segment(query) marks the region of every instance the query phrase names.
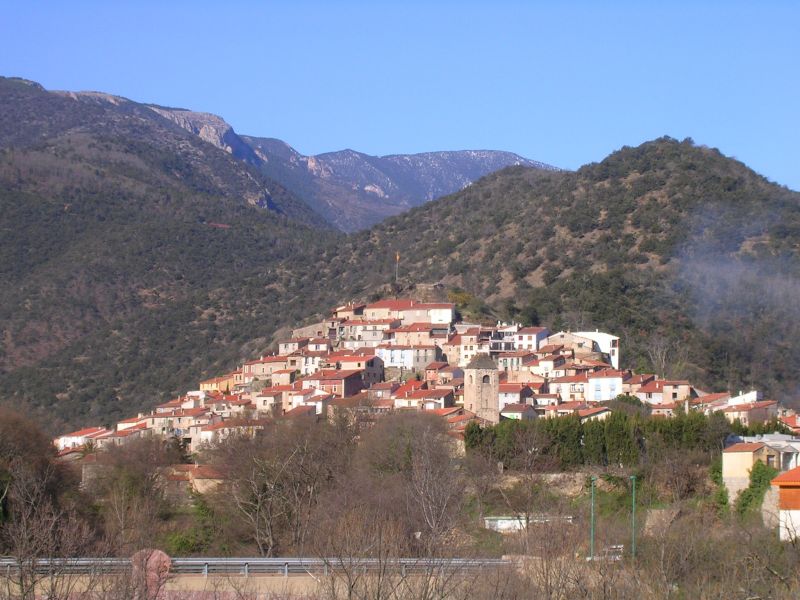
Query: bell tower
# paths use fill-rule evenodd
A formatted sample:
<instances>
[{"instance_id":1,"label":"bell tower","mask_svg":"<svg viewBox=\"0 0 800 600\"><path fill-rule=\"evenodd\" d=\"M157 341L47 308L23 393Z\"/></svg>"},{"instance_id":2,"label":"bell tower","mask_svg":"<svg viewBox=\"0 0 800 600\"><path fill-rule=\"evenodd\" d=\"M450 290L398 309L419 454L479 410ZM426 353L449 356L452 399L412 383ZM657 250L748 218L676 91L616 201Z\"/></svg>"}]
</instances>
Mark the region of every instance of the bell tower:
<instances>
[{"instance_id":1,"label":"bell tower","mask_svg":"<svg viewBox=\"0 0 800 600\"><path fill-rule=\"evenodd\" d=\"M491 423L498 423L500 419L499 394L499 371L495 363L488 354L481 353L476 355L464 369L464 408L475 413L479 417Z\"/></svg>"}]
</instances>

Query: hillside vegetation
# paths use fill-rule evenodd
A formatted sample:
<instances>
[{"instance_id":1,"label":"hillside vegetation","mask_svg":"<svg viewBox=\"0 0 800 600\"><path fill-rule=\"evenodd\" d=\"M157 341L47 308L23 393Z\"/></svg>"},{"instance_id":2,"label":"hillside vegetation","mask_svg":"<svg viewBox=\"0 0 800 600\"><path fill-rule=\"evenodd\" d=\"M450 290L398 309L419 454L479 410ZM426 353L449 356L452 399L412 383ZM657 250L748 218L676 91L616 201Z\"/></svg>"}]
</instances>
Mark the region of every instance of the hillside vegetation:
<instances>
[{"instance_id":1,"label":"hillside vegetation","mask_svg":"<svg viewBox=\"0 0 800 600\"><path fill-rule=\"evenodd\" d=\"M797 290L798 248L800 241L800 194L767 181L737 161L692 142L664 138L633 148L623 148L600 163L588 165L575 172L550 173L514 167L489 176L461 192L388 220L369 231L351 237L338 254L360 278L365 260L373 263L365 270L388 279L394 269L394 251L401 252L401 273L407 282L440 282L445 289L466 291L452 295L469 314L547 324L552 330L600 328L621 334L623 364L632 368L653 369L653 353L666 353L667 376L688 377L709 388L757 387L784 400L791 400L799 382L791 359L797 348L797 311L792 298Z\"/></svg>"},{"instance_id":2,"label":"hillside vegetation","mask_svg":"<svg viewBox=\"0 0 800 600\"><path fill-rule=\"evenodd\" d=\"M76 422L125 414L152 403L154 399L195 379L214 360L208 353L239 356L229 345L230 338L256 338L263 323L270 334L286 317L273 309L257 316L257 325L236 319L221 328L228 317L208 309L218 288L238 288L243 277L256 276L271 282L273 268L301 247L311 253L333 235L306 205L256 171L146 109L114 97L72 97L54 94L22 81L0 79L0 315L0 371L4 397L43 409L48 419Z\"/></svg>"},{"instance_id":3,"label":"hillside vegetation","mask_svg":"<svg viewBox=\"0 0 800 600\"><path fill-rule=\"evenodd\" d=\"M110 421L134 414L266 350L277 332L315 317L337 302L389 293L419 293L423 288L454 299L465 316L491 322L498 318L548 325L552 330L600 328L622 335L622 365L690 379L710 390L756 387L781 400L792 401L800 380L791 361L799 341L795 305L800 234L799 194L776 185L714 150L666 138L623 150L575 172L550 172L516 166L488 176L462 191L387 220L369 230L346 237L326 229L308 206L248 165L143 106L110 96L54 94L20 80L0 80L0 381L3 401L41 412L51 427ZM395 251L401 254L399 289L393 289Z\"/></svg>"}]
</instances>

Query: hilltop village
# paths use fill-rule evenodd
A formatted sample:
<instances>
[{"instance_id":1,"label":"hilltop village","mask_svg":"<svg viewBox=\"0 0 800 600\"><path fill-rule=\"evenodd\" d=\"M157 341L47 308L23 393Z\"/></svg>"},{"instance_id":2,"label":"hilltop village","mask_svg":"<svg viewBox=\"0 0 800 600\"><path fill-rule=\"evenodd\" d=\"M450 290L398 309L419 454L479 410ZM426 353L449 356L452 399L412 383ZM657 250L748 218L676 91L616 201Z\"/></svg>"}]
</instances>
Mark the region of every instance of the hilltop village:
<instances>
[{"instance_id":1,"label":"hilltop village","mask_svg":"<svg viewBox=\"0 0 800 600\"><path fill-rule=\"evenodd\" d=\"M338 412L367 425L389 412L405 410L430 411L445 420L450 434L458 440L469 423L495 424L504 419L534 419L578 415L582 421L606 419L613 409L606 404L622 395L638 398L654 416L669 418L677 411L722 412L728 420L748 426L780 417L789 428L795 429L795 416L779 409L777 402L763 399L757 391L736 394L701 390L688 381L662 379L657 375L620 370L620 337L600 331L552 332L545 328L499 323L492 327L459 321L454 303L424 303L412 299L389 299L367 304L352 303L334 308L329 319L293 330L291 338L278 342L277 352L246 361L236 370L198 383L198 389L155 407L151 413L134 415L110 428L95 426L62 435L53 441L62 455L76 454L90 447L98 449L150 435L177 439L190 453L237 433L251 433L273 419L332 419Z\"/></svg>"}]
</instances>

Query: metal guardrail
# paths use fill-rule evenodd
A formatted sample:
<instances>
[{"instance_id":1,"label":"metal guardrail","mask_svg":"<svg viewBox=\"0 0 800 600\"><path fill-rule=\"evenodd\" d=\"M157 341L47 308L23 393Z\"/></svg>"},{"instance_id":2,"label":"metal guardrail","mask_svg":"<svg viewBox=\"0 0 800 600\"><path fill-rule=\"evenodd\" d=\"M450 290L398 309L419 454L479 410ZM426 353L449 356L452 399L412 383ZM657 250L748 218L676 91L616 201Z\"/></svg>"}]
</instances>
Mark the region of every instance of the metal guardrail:
<instances>
[{"instance_id":1,"label":"metal guardrail","mask_svg":"<svg viewBox=\"0 0 800 600\"><path fill-rule=\"evenodd\" d=\"M326 574L330 571L360 569L367 571L390 569L403 574L417 572L450 572L502 567L512 565L511 561L503 559L465 559L461 558L439 559L400 558L394 559L346 558L254 558L171 558L170 573L177 575L257 575ZM40 574L99 574L123 572L131 567L131 560L118 558L63 558L59 559L39 559L23 563L23 568L31 568ZM21 567L15 559L0 559L0 575L10 574Z\"/></svg>"}]
</instances>

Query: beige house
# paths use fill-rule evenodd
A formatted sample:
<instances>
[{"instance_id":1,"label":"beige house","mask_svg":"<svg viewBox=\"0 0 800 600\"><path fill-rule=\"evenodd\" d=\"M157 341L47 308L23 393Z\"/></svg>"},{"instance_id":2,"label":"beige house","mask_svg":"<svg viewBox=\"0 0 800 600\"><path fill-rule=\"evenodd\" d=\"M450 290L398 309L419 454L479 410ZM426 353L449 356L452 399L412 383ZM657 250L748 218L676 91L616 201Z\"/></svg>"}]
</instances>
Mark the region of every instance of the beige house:
<instances>
[{"instance_id":1,"label":"beige house","mask_svg":"<svg viewBox=\"0 0 800 600\"><path fill-rule=\"evenodd\" d=\"M500 419L525 420L531 420L536 418L537 414L533 406L526 404L515 403L517 404L508 404L504 406L500 412Z\"/></svg>"},{"instance_id":2,"label":"beige house","mask_svg":"<svg viewBox=\"0 0 800 600\"><path fill-rule=\"evenodd\" d=\"M669 404L683 401L692 397L693 393L693 389L691 385L688 381L678 380L652 380L647 383L639 387L635 394L643 403L650 404Z\"/></svg>"},{"instance_id":3,"label":"beige house","mask_svg":"<svg viewBox=\"0 0 800 600\"><path fill-rule=\"evenodd\" d=\"M395 408L414 408L420 410L431 410L447 408L454 406L454 396L451 390L437 388L435 389L421 389L412 391L401 397L395 398L394 403Z\"/></svg>"},{"instance_id":4,"label":"beige house","mask_svg":"<svg viewBox=\"0 0 800 600\"><path fill-rule=\"evenodd\" d=\"M769 466L779 468L780 460L779 452L771 448L762 442L741 442L728 447L722 452L722 473L723 481L728 490L730 502L733 502L741 491L749 486L749 480L750 472L757 461L763 462Z\"/></svg>"},{"instance_id":5,"label":"beige house","mask_svg":"<svg viewBox=\"0 0 800 600\"><path fill-rule=\"evenodd\" d=\"M364 320L372 320L393 319L402 320L403 312L416 304L414 300L408 299L387 299L372 303L367 305L364 309Z\"/></svg>"},{"instance_id":6,"label":"beige house","mask_svg":"<svg viewBox=\"0 0 800 600\"><path fill-rule=\"evenodd\" d=\"M410 307L400 311L400 316L404 325L409 323L420 322L425 322L437 325L443 325L448 326L455 320L455 305L451 303L416 303Z\"/></svg>"},{"instance_id":7,"label":"beige house","mask_svg":"<svg viewBox=\"0 0 800 600\"><path fill-rule=\"evenodd\" d=\"M535 355L529 351L525 350L519 350L521 351L502 352L498 354L496 359L498 367L502 371L518 371L522 368L524 364L529 363L535 360Z\"/></svg>"},{"instance_id":8,"label":"beige house","mask_svg":"<svg viewBox=\"0 0 800 600\"><path fill-rule=\"evenodd\" d=\"M285 356L297 351L308 345L310 338L303 337L299 338L293 338L289 340L279 342L279 349L278 354Z\"/></svg>"},{"instance_id":9,"label":"beige house","mask_svg":"<svg viewBox=\"0 0 800 600\"><path fill-rule=\"evenodd\" d=\"M215 391L228 393L232 390L236 384L236 372L232 372L225 375L199 382L199 390L207 392L215 392Z\"/></svg>"},{"instance_id":10,"label":"beige house","mask_svg":"<svg viewBox=\"0 0 800 600\"><path fill-rule=\"evenodd\" d=\"M390 330L400 326L400 321L395 318L384 318L386 319L366 320L360 320L346 321L340 324L337 335L342 347L352 350L363 348L371 348L376 346L388 338Z\"/></svg>"},{"instance_id":11,"label":"beige house","mask_svg":"<svg viewBox=\"0 0 800 600\"><path fill-rule=\"evenodd\" d=\"M468 329L461 333L453 335L445 342L441 344L442 351L445 359L450 365L464 367L479 353L484 345L480 341L480 329L476 327Z\"/></svg>"},{"instance_id":12,"label":"beige house","mask_svg":"<svg viewBox=\"0 0 800 600\"><path fill-rule=\"evenodd\" d=\"M776 418L778 414L777 402L768 400L749 403L738 404L722 409L723 413L730 423L738 420L745 426L756 423L761 423Z\"/></svg>"},{"instance_id":13,"label":"beige house","mask_svg":"<svg viewBox=\"0 0 800 600\"><path fill-rule=\"evenodd\" d=\"M356 354L332 354L328 356L325 368L331 368L345 370L362 370L362 379L365 387L369 387L384 380L384 365L383 360L379 357L374 355Z\"/></svg>"},{"instance_id":14,"label":"beige house","mask_svg":"<svg viewBox=\"0 0 800 600\"><path fill-rule=\"evenodd\" d=\"M255 380L261 380L270 379L273 371L283 370L287 368L287 356L263 356L256 360L246 362L242 367L243 383L249 383Z\"/></svg>"},{"instance_id":15,"label":"beige house","mask_svg":"<svg viewBox=\"0 0 800 600\"><path fill-rule=\"evenodd\" d=\"M434 344L433 327L430 323L412 323L407 325L403 325L388 332L390 340L395 344L402 345L430 345Z\"/></svg>"},{"instance_id":16,"label":"beige house","mask_svg":"<svg viewBox=\"0 0 800 600\"><path fill-rule=\"evenodd\" d=\"M348 320L363 317L364 311L366 304L360 303L348 303L334 309L333 314L334 318L341 320Z\"/></svg>"},{"instance_id":17,"label":"beige house","mask_svg":"<svg viewBox=\"0 0 800 600\"><path fill-rule=\"evenodd\" d=\"M548 391L559 396L562 402L584 401L585 397L585 390L587 385L588 379L586 374L562 377L551 379L548 386Z\"/></svg>"}]
</instances>

